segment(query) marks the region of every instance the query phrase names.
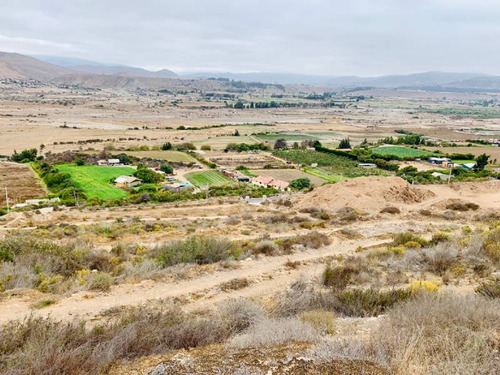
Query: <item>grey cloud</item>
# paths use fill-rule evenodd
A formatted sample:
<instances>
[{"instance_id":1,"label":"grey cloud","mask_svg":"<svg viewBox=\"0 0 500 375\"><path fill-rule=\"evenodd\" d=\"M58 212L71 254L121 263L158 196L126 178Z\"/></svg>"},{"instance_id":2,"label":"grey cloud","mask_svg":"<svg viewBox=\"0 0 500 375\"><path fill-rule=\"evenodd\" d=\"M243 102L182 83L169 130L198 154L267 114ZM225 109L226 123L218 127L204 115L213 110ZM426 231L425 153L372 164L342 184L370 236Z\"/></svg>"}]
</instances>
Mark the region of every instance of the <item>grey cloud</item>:
<instances>
[{"instance_id":1,"label":"grey cloud","mask_svg":"<svg viewBox=\"0 0 500 375\"><path fill-rule=\"evenodd\" d=\"M464 0L357 0L353 1L321 0L297 1L274 0L246 2L223 0L190 0L178 1L142 0L82 0L66 1L18 0L0 4L0 50L15 50L22 53L71 56L93 60L126 64L151 68L170 68L181 71L199 70L295 72L313 74L343 75L347 74L370 75L417 72L430 70L471 71L500 74L500 45L497 40L500 33L500 2L491 0L468 1Z\"/></svg>"}]
</instances>

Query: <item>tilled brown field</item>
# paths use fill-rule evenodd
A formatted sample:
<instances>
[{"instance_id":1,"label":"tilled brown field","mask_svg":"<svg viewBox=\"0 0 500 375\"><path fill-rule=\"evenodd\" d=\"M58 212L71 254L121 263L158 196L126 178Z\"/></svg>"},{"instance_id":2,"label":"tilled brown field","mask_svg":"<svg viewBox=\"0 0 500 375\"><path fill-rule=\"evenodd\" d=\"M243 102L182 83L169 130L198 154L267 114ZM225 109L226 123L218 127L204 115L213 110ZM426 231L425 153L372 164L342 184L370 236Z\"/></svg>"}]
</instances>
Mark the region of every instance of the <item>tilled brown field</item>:
<instances>
[{"instance_id":1,"label":"tilled brown field","mask_svg":"<svg viewBox=\"0 0 500 375\"><path fill-rule=\"evenodd\" d=\"M34 172L28 165L9 162L0 162L0 189L2 190L0 196L0 206L6 205L5 186L7 189L10 205L22 202L27 199L42 197L47 194L43 185Z\"/></svg>"}]
</instances>

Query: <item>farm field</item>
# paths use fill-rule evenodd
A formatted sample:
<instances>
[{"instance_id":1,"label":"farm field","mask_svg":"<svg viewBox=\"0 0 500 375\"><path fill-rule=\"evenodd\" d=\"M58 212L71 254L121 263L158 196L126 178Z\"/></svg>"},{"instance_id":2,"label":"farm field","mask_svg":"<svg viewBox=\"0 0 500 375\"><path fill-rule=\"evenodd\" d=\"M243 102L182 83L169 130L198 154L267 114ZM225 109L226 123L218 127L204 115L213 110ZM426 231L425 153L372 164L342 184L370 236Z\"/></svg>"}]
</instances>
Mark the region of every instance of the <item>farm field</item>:
<instances>
[{"instance_id":1,"label":"farm field","mask_svg":"<svg viewBox=\"0 0 500 375\"><path fill-rule=\"evenodd\" d=\"M260 170L251 170L251 172L259 176L270 176L283 181L290 182L296 179L301 178L309 178L312 184L319 186L323 185L327 181L319 176L308 174L301 170L295 169L264 169Z\"/></svg>"},{"instance_id":2,"label":"farm field","mask_svg":"<svg viewBox=\"0 0 500 375\"><path fill-rule=\"evenodd\" d=\"M249 136L242 135L238 136L226 136L212 137L204 139L193 141L196 146L210 145L212 149L217 150L222 150L226 148L228 144L233 143L243 143L252 144L257 143L255 139Z\"/></svg>"},{"instance_id":3,"label":"farm field","mask_svg":"<svg viewBox=\"0 0 500 375\"><path fill-rule=\"evenodd\" d=\"M306 140L317 140L318 138L317 136L309 134L303 133L292 134L290 133L281 133L279 134L255 134L254 137L262 141L267 142L274 142L278 139L284 139L287 141L296 141L298 142Z\"/></svg>"},{"instance_id":4,"label":"farm field","mask_svg":"<svg viewBox=\"0 0 500 375\"><path fill-rule=\"evenodd\" d=\"M253 169L261 169L268 165L273 165L273 167L278 167L284 164L275 158L271 157L268 153L260 152L259 154L249 153L241 152L243 153L230 152L232 153L207 153L206 158L224 168L235 168L239 166L243 165L248 168Z\"/></svg>"},{"instance_id":5,"label":"farm field","mask_svg":"<svg viewBox=\"0 0 500 375\"><path fill-rule=\"evenodd\" d=\"M304 167L303 170L305 172L310 176L314 176L325 181L332 183L334 183L347 179L348 177L343 176L343 175L331 173L331 172L327 170L322 168L318 168ZM311 180L312 182L312 178L309 177Z\"/></svg>"},{"instance_id":6,"label":"farm field","mask_svg":"<svg viewBox=\"0 0 500 375\"><path fill-rule=\"evenodd\" d=\"M104 200L108 200L124 198L128 195L125 191L112 185L110 180L123 175L131 175L136 171L132 168L126 167L105 167L85 165L81 166L70 164L57 165L58 170L63 173L69 173L78 188L82 189L88 198L98 198Z\"/></svg>"},{"instance_id":7,"label":"farm field","mask_svg":"<svg viewBox=\"0 0 500 375\"><path fill-rule=\"evenodd\" d=\"M323 170L314 172L319 177L332 182L336 182L340 180L340 176L335 176L338 175L343 174L347 177L357 177L373 175L387 175L388 173L379 169L367 169L358 167L358 162L341 156L331 154L327 154L314 151L294 150L290 150L288 151L275 151L274 154L279 157L307 167L313 164L317 164Z\"/></svg>"},{"instance_id":8,"label":"farm field","mask_svg":"<svg viewBox=\"0 0 500 375\"><path fill-rule=\"evenodd\" d=\"M500 162L500 147L490 147L425 147L431 151L436 150L441 152L450 154L455 153L462 153L464 154L469 153L478 156L484 154L490 155L490 159L494 160L495 159Z\"/></svg>"},{"instance_id":9,"label":"farm field","mask_svg":"<svg viewBox=\"0 0 500 375\"><path fill-rule=\"evenodd\" d=\"M196 172L192 172L185 175L185 177L189 182L198 187L203 187L207 185L212 186L216 186L235 185L237 182L234 180L227 177L221 173L217 171L213 170L207 170L209 171Z\"/></svg>"},{"instance_id":10,"label":"farm field","mask_svg":"<svg viewBox=\"0 0 500 375\"><path fill-rule=\"evenodd\" d=\"M44 197L46 194L46 190L42 182L28 164L23 164L8 162L0 162L0 207L6 204L5 193L5 188L7 188L10 206L19 203L21 203L27 199Z\"/></svg>"},{"instance_id":11,"label":"farm field","mask_svg":"<svg viewBox=\"0 0 500 375\"><path fill-rule=\"evenodd\" d=\"M138 151L126 152L127 155L129 155L140 158L149 158L163 160L173 162L177 162L190 163L197 161L189 155L183 152L177 151L172 151L170 150L166 151L160 150L158 151Z\"/></svg>"},{"instance_id":12,"label":"farm field","mask_svg":"<svg viewBox=\"0 0 500 375\"><path fill-rule=\"evenodd\" d=\"M416 158L420 157L433 156L437 155L432 152L400 146L384 146L382 147L378 147L372 150L373 154L378 155L389 155L398 157L403 158L415 157Z\"/></svg>"},{"instance_id":13,"label":"farm field","mask_svg":"<svg viewBox=\"0 0 500 375\"><path fill-rule=\"evenodd\" d=\"M453 159L452 162L456 164L462 164L475 163L475 160L469 159Z\"/></svg>"}]
</instances>

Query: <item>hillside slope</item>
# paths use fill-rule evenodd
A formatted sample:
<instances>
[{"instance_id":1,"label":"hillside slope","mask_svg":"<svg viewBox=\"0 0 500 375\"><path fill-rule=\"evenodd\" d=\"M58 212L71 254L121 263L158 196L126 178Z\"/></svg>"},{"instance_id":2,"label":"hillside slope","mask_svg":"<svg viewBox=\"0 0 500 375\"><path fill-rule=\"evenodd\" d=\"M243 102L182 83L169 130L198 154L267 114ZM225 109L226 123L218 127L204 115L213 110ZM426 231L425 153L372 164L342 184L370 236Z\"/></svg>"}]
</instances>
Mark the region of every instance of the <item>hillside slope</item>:
<instances>
[{"instance_id":1,"label":"hillside slope","mask_svg":"<svg viewBox=\"0 0 500 375\"><path fill-rule=\"evenodd\" d=\"M105 75L117 75L129 77L161 78L167 78L178 77L175 73L167 69L163 69L158 71L150 71L145 69L133 67L125 66L108 66L86 65L79 65L70 68L76 71L92 74Z\"/></svg>"},{"instance_id":2,"label":"hillside slope","mask_svg":"<svg viewBox=\"0 0 500 375\"><path fill-rule=\"evenodd\" d=\"M46 82L57 77L70 74L73 72L65 68L41 61L31 57L16 53L12 53L0 52L0 78L27 79L32 79Z\"/></svg>"}]
</instances>

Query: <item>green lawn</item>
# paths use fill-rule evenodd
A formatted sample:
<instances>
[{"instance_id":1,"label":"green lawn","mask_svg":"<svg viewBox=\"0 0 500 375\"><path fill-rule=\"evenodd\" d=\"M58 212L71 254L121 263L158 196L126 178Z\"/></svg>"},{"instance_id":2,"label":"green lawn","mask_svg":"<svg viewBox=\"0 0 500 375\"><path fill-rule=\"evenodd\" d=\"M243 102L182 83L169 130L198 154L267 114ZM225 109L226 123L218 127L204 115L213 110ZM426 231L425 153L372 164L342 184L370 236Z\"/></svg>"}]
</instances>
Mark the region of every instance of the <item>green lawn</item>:
<instances>
[{"instance_id":1,"label":"green lawn","mask_svg":"<svg viewBox=\"0 0 500 375\"><path fill-rule=\"evenodd\" d=\"M372 150L373 154L378 155L389 155L398 157L403 158L410 158L414 157L416 158L430 156L438 156L434 153L427 151L400 146L387 146L385 147L378 147Z\"/></svg>"},{"instance_id":2,"label":"green lawn","mask_svg":"<svg viewBox=\"0 0 500 375\"><path fill-rule=\"evenodd\" d=\"M198 187L203 187L207 185L214 186L235 185L236 181L227 177L221 173L215 170L207 170L209 171L197 172L192 172L185 175L186 179L192 184Z\"/></svg>"},{"instance_id":3,"label":"green lawn","mask_svg":"<svg viewBox=\"0 0 500 375\"><path fill-rule=\"evenodd\" d=\"M70 174L71 178L75 183L78 188L82 189L88 198L99 198L104 200L119 199L127 196L128 194L123 190L114 186L110 181L122 175L131 175L136 171L132 168L128 167L104 167L88 165L78 166L74 164L57 165L57 169L61 172Z\"/></svg>"}]
</instances>

